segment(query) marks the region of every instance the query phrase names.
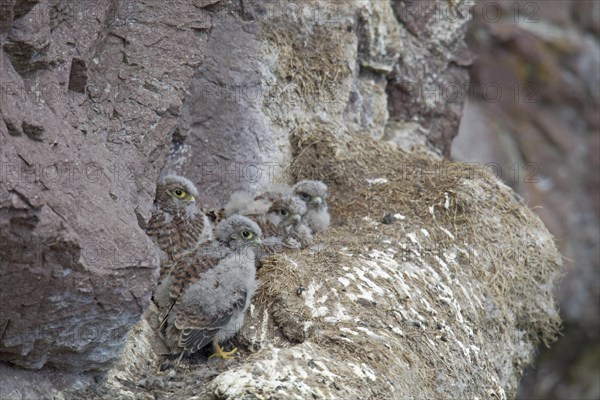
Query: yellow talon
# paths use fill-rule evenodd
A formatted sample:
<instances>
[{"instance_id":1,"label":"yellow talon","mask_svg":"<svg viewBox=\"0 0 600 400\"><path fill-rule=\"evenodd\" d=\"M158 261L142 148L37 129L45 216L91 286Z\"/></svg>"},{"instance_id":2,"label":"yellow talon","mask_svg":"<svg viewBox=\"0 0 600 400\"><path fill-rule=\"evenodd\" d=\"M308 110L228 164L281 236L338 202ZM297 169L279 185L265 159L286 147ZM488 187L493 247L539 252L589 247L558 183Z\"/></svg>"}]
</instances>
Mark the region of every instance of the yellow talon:
<instances>
[{"instance_id":1,"label":"yellow talon","mask_svg":"<svg viewBox=\"0 0 600 400\"><path fill-rule=\"evenodd\" d=\"M225 360L234 358L233 354L237 353L237 348L234 348L230 351L224 351L220 346L218 342L217 342L215 338L213 341L213 345L215 349L215 353L208 357L210 359L214 357L218 357L221 358Z\"/></svg>"}]
</instances>

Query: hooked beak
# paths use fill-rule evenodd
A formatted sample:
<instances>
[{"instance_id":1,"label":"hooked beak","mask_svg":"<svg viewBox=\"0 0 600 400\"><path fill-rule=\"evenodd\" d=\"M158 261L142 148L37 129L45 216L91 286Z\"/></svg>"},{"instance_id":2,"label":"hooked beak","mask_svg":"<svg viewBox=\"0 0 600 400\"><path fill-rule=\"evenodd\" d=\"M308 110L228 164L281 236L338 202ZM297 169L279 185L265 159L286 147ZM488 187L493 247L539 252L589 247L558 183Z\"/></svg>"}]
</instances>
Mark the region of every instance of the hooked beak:
<instances>
[{"instance_id":1,"label":"hooked beak","mask_svg":"<svg viewBox=\"0 0 600 400\"><path fill-rule=\"evenodd\" d=\"M195 202L195 196L191 195L190 196L185 198L184 202L189 205L190 204L196 203Z\"/></svg>"},{"instance_id":2,"label":"hooked beak","mask_svg":"<svg viewBox=\"0 0 600 400\"><path fill-rule=\"evenodd\" d=\"M301 220L301 216L297 214L294 214L291 219L293 221L296 223L299 223Z\"/></svg>"},{"instance_id":3,"label":"hooked beak","mask_svg":"<svg viewBox=\"0 0 600 400\"><path fill-rule=\"evenodd\" d=\"M314 204L318 205L319 206L323 203L323 199L319 196L317 196L313 198L311 202Z\"/></svg>"}]
</instances>

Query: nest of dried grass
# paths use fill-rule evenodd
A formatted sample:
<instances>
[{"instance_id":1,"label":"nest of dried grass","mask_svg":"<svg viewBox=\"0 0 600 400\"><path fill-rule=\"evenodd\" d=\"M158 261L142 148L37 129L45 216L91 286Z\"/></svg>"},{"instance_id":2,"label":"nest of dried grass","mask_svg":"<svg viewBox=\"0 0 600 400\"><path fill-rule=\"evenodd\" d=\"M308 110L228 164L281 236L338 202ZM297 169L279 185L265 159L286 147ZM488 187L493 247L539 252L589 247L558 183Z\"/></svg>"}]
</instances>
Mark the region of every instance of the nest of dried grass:
<instances>
[{"instance_id":1,"label":"nest of dried grass","mask_svg":"<svg viewBox=\"0 0 600 400\"><path fill-rule=\"evenodd\" d=\"M256 299L257 304L266 304L283 333L291 342L301 342L307 339L325 346L342 358L358 359L376 369L382 365L390 366L390 356L399 358L410 367L421 387L436 391L447 390L449 394L480 395L481 385L487 385L488 394L502 398L515 389L522 367L529 362L535 345L541 342L547 345L555 339L560 323L552 292L559 275L561 261L552 239L541 222L511 191L491 174L481 168L406 154L389 144L366 137L345 135L312 125L312 132L296 131L293 138L295 160L289 171L292 179L321 179L329 185L333 228L319 238L319 249L273 257L258 274L263 282ZM357 261L373 260L373 253L391 251L399 277L395 283L374 274L366 276L392 298L383 300L345 294L342 279L357 268ZM373 340L386 325L402 332L398 340ZM458 391L450 385L444 389L433 369L444 373L464 387ZM339 334L342 326L355 331L361 325L373 333L358 336ZM330 317L336 306L348 311L353 320L338 320ZM328 310L325 314L318 311L320 306Z\"/></svg>"}]
</instances>

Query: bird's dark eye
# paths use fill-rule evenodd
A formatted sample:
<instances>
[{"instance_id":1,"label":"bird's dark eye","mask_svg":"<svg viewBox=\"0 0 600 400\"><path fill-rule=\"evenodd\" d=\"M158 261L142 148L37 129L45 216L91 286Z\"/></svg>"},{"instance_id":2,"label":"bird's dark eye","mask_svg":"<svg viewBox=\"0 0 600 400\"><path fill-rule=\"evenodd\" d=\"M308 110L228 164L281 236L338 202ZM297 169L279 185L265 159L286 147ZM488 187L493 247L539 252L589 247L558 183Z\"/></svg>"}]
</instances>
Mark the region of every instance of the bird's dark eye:
<instances>
[{"instance_id":1,"label":"bird's dark eye","mask_svg":"<svg viewBox=\"0 0 600 400\"><path fill-rule=\"evenodd\" d=\"M309 194L305 193L300 193L300 196L302 200L308 200L312 197Z\"/></svg>"},{"instance_id":2,"label":"bird's dark eye","mask_svg":"<svg viewBox=\"0 0 600 400\"><path fill-rule=\"evenodd\" d=\"M253 237L253 233L247 230L243 230L241 234L244 239L251 239Z\"/></svg>"},{"instance_id":3,"label":"bird's dark eye","mask_svg":"<svg viewBox=\"0 0 600 400\"><path fill-rule=\"evenodd\" d=\"M281 209L280 212L280 213L282 216L286 216L290 213L285 209Z\"/></svg>"},{"instance_id":4,"label":"bird's dark eye","mask_svg":"<svg viewBox=\"0 0 600 400\"><path fill-rule=\"evenodd\" d=\"M180 198L180 199L185 197L186 196L186 192L180 189L176 189L173 191L173 195L174 193L175 197Z\"/></svg>"}]
</instances>

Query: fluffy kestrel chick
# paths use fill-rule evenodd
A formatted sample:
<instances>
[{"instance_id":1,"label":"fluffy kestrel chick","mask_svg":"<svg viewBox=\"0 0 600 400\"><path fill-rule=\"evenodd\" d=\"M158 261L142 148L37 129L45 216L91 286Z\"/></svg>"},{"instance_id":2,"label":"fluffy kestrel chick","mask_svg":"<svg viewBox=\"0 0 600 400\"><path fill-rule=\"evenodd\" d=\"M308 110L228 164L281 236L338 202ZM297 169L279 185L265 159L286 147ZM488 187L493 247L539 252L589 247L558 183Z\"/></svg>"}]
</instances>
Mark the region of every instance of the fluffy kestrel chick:
<instances>
[{"instance_id":1,"label":"fluffy kestrel chick","mask_svg":"<svg viewBox=\"0 0 600 400\"><path fill-rule=\"evenodd\" d=\"M174 266L170 274L159 286L155 292L155 299L161 310L159 318L159 330L173 354L180 354L179 359L197 351L212 341L215 351L213 355L225 359L231 358L236 349L226 352L221 348L219 343L233 337L242 326L245 312L257 287L254 247L260 243L262 233L258 225L247 217L234 215L221 221L215 229L215 240L199 247L195 250L184 254Z\"/></svg>"},{"instance_id":2,"label":"fluffy kestrel chick","mask_svg":"<svg viewBox=\"0 0 600 400\"><path fill-rule=\"evenodd\" d=\"M284 248L298 248L306 246L312 242L312 236L303 221L303 217L307 212L307 208L304 202L297 197L292 195L283 195L279 197L272 197L269 209L264 215L256 216L254 219L259 225L263 231L264 240L263 247L266 253L273 253L281 251Z\"/></svg>"},{"instance_id":3,"label":"fluffy kestrel chick","mask_svg":"<svg viewBox=\"0 0 600 400\"><path fill-rule=\"evenodd\" d=\"M302 217L307 211L306 204L299 198L293 194L290 187L286 186L278 190L272 190L256 196L246 192L235 192L223 211L227 214L234 211L247 216L256 222L260 227L263 233L263 242L262 251L256 252L259 260L265 255L280 252L285 248L299 248L311 243L312 236L309 229L302 229L303 224Z\"/></svg>"},{"instance_id":4,"label":"fluffy kestrel chick","mask_svg":"<svg viewBox=\"0 0 600 400\"><path fill-rule=\"evenodd\" d=\"M330 216L329 216L327 203L328 189L326 185L320 181L305 180L297 183L293 188L295 194L306 203L308 210L303 218L305 222L311 229L313 233L321 232L327 229L330 223Z\"/></svg>"},{"instance_id":5,"label":"fluffy kestrel chick","mask_svg":"<svg viewBox=\"0 0 600 400\"><path fill-rule=\"evenodd\" d=\"M198 192L194 184L184 177L175 175L167 175L159 180L157 186L154 206L152 215L148 224L147 233L154 241L161 251L161 277L166 274L170 265L182 252L192 249L196 246L212 238L212 225L205 215L197 212L196 199Z\"/></svg>"},{"instance_id":6,"label":"fluffy kestrel chick","mask_svg":"<svg viewBox=\"0 0 600 400\"><path fill-rule=\"evenodd\" d=\"M274 226L286 226L295 225L301 222L303 215L307 212L307 208L303 201L295 196L283 196L271 199L269 208L265 214L265 220L272 224Z\"/></svg>"},{"instance_id":7,"label":"fluffy kestrel chick","mask_svg":"<svg viewBox=\"0 0 600 400\"><path fill-rule=\"evenodd\" d=\"M280 252L285 248L301 248L311 243L312 237L310 229L303 221L303 217L307 212L307 206L299 197L295 196L291 187L284 184L271 185L268 191L256 196L248 192L242 191L234 192L223 209L211 212L214 217L231 215L235 213L246 216L258 223L263 233L263 251L257 253L259 260L266 254Z\"/></svg>"},{"instance_id":8,"label":"fluffy kestrel chick","mask_svg":"<svg viewBox=\"0 0 600 400\"><path fill-rule=\"evenodd\" d=\"M231 215L237 213L244 215L261 215L267 213L273 200L294 195L292 188L289 185L281 183L276 183L270 185L267 191L257 195L251 193L246 191L236 191L232 193L228 202L222 211L224 215Z\"/></svg>"},{"instance_id":9,"label":"fluffy kestrel chick","mask_svg":"<svg viewBox=\"0 0 600 400\"><path fill-rule=\"evenodd\" d=\"M294 195L292 187L286 184L282 183L275 183L271 184L267 190L256 197L256 199L265 198L263 199L272 200L278 198Z\"/></svg>"},{"instance_id":10,"label":"fluffy kestrel chick","mask_svg":"<svg viewBox=\"0 0 600 400\"><path fill-rule=\"evenodd\" d=\"M256 197L251 193L246 191L234 191L231 195L229 200L222 210L222 214L225 216L229 216L234 214L238 214L248 216L262 215L268 212L271 202L269 199Z\"/></svg>"}]
</instances>

